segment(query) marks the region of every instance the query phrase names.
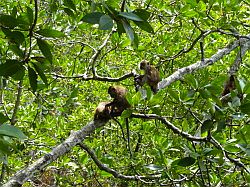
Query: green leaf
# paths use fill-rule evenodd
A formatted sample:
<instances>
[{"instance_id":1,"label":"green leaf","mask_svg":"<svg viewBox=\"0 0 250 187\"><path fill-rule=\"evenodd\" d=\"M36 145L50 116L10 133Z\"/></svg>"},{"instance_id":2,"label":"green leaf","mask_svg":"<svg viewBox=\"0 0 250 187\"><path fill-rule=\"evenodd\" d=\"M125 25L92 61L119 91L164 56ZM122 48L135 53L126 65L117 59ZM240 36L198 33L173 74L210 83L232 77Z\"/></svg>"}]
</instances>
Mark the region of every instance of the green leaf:
<instances>
[{"instance_id":1,"label":"green leaf","mask_svg":"<svg viewBox=\"0 0 250 187\"><path fill-rule=\"evenodd\" d=\"M12 32L11 30L4 28L2 28L2 30L6 36L10 41L10 42L15 43L19 45L23 43L25 40L25 38L22 32L18 31L14 31Z\"/></svg>"},{"instance_id":2,"label":"green leaf","mask_svg":"<svg viewBox=\"0 0 250 187\"><path fill-rule=\"evenodd\" d=\"M127 20L121 20L122 22L122 24L124 28L127 35L131 42L133 42L135 37L134 36L134 31Z\"/></svg>"},{"instance_id":3,"label":"green leaf","mask_svg":"<svg viewBox=\"0 0 250 187\"><path fill-rule=\"evenodd\" d=\"M8 116L5 116L1 111L0 116L0 124L2 124L9 120Z\"/></svg>"},{"instance_id":4,"label":"green leaf","mask_svg":"<svg viewBox=\"0 0 250 187\"><path fill-rule=\"evenodd\" d=\"M121 115L122 118L129 118L131 116L132 112L132 110L128 109L124 111L123 111Z\"/></svg>"},{"instance_id":5,"label":"green leaf","mask_svg":"<svg viewBox=\"0 0 250 187\"><path fill-rule=\"evenodd\" d=\"M37 79L38 77L35 71L30 67L28 67L28 73L30 85L34 93L36 91L37 87Z\"/></svg>"},{"instance_id":6,"label":"green leaf","mask_svg":"<svg viewBox=\"0 0 250 187\"><path fill-rule=\"evenodd\" d=\"M99 24L100 18L104 15L106 14L99 12L92 12L94 13L86 14L81 20L81 21L93 24Z\"/></svg>"},{"instance_id":7,"label":"green leaf","mask_svg":"<svg viewBox=\"0 0 250 187\"><path fill-rule=\"evenodd\" d=\"M36 32L36 33L45 37L49 37L56 38L64 37L66 35L62 32L57 30L51 29L42 29Z\"/></svg>"},{"instance_id":8,"label":"green leaf","mask_svg":"<svg viewBox=\"0 0 250 187\"><path fill-rule=\"evenodd\" d=\"M104 16L101 16L99 23L99 29L102 30L111 30L113 27L113 21L110 16L106 15L102 15Z\"/></svg>"},{"instance_id":9,"label":"green leaf","mask_svg":"<svg viewBox=\"0 0 250 187\"><path fill-rule=\"evenodd\" d=\"M150 12L146 11L148 10L142 9L137 9L132 12L135 14L145 21L149 19L148 18L150 17Z\"/></svg>"},{"instance_id":10,"label":"green leaf","mask_svg":"<svg viewBox=\"0 0 250 187\"><path fill-rule=\"evenodd\" d=\"M23 78L25 74L25 67L23 66L21 66L16 73L11 76L14 80L23 80Z\"/></svg>"},{"instance_id":11,"label":"green leaf","mask_svg":"<svg viewBox=\"0 0 250 187\"><path fill-rule=\"evenodd\" d=\"M24 53L19 47L17 44L10 44L9 47L10 50L16 55L22 58L24 58Z\"/></svg>"},{"instance_id":12,"label":"green leaf","mask_svg":"<svg viewBox=\"0 0 250 187\"><path fill-rule=\"evenodd\" d=\"M22 69L22 65L19 61L15 60L6 60L6 62L2 64L0 64L0 76L5 76L5 77L14 75L21 67Z\"/></svg>"},{"instance_id":13,"label":"green leaf","mask_svg":"<svg viewBox=\"0 0 250 187\"><path fill-rule=\"evenodd\" d=\"M201 127L201 132L202 134L213 128L213 121L211 120L208 120L204 121Z\"/></svg>"},{"instance_id":14,"label":"green leaf","mask_svg":"<svg viewBox=\"0 0 250 187\"><path fill-rule=\"evenodd\" d=\"M114 176L112 174L105 171L101 171L100 175L103 177L109 177L107 178Z\"/></svg>"},{"instance_id":15,"label":"green leaf","mask_svg":"<svg viewBox=\"0 0 250 187\"><path fill-rule=\"evenodd\" d=\"M45 84L46 85L48 85L48 82L46 77L44 73L42 68L41 68L39 64L35 63L32 63L36 71Z\"/></svg>"},{"instance_id":16,"label":"green leaf","mask_svg":"<svg viewBox=\"0 0 250 187\"><path fill-rule=\"evenodd\" d=\"M126 18L130 20L137 21L143 21L143 19L142 19L138 16L135 14L131 12L119 12L119 14L118 15L122 17Z\"/></svg>"},{"instance_id":17,"label":"green leaf","mask_svg":"<svg viewBox=\"0 0 250 187\"><path fill-rule=\"evenodd\" d=\"M215 131L219 132L223 132L221 131L226 128L226 124L224 120L217 122L217 130Z\"/></svg>"},{"instance_id":18,"label":"green leaf","mask_svg":"<svg viewBox=\"0 0 250 187\"><path fill-rule=\"evenodd\" d=\"M7 141L2 138L0 138L0 153L6 154L9 155L11 154L10 147L11 149L11 144Z\"/></svg>"},{"instance_id":19,"label":"green leaf","mask_svg":"<svg viewBox=\"0 0 250 187\"><path fill-rule=\"evenodd\" d=\"M5 125L0 125L0 135L8 136L10 137L14 137L19 139L22 140L27 138L23 133L23 132L16 127L11 125L3 124Z\"/></svg>"},{"instance_id":20,"label":"green leaf","mask_svg":"<svg viewBox=\"0 0 250 187\"><path fill-rule=\"evenodd\" d=\"M44 56L51 62L52 62L52 54L50 50L50 46L46 41L39 39L37 39L37 43L39 47L39 48Z\"/></svg>"},{"instance_id":21,"label":"green leaf","mask_svg":"<svg viewBox=\"0 0 250 187\"><path fill-rule=\"evenodd\" d=\"M17 26L18 24L18 22L16 18L10 15L6 15L2 14L2 16L0 13L0 26L4 26L9 28L13 28Z\"/></svg>"},{"instance_id":22,"label":"green leaf","mask_svg":"<svg viewBox=\"0 0 250 187\"><path fill-rule=\"evenodd\" d=\"M76 11L76 7L73 1L71 0L63 0L63 4L67 7Z\"/></svg>"},{"instance_id":23,"label":"green leaf","mask_svg":"<svg viewBox=\"0 0 250 187\"><path fill-rule=\"evenodd\" d=\"M184 167L190 166L194 164L196 161L196 159L192 157L185 157L181 159L178 159L177 165Z\"/></svg>"},{"instance_id":24,"label":"green leaf","mask_svg":"<svg viewBox=\"0 0 250 187\"><path fill-rule=\"evenodd\" d=\"M145 31L149 33L152 33L153 35L154 31L154 30L150 24L146 21L141 22L135 21L133 22L140 28Z\"/></svg>"},{"instance_id":25,"label":"green leaf","mask_svg":"<svg viewBox=\"0 0 250 187\"><path fill-rule=\"evenodd\" d=\"M30 25L34 24L33 23L34 16L33 15L33 11L30 7L26 6L27 11L27 15L29 20Z\"/></svg>"},{"instance_id":26,"label":"green leaf","mask_svg":"<svg viewBox=\"0 0 250 187\"><path fill-rule=\"evenodd\" d=\"M250 113L250 103L246 103L244 104L239 107L241 111L242 112L249 115Z\"/></svg>"}]
</instances>

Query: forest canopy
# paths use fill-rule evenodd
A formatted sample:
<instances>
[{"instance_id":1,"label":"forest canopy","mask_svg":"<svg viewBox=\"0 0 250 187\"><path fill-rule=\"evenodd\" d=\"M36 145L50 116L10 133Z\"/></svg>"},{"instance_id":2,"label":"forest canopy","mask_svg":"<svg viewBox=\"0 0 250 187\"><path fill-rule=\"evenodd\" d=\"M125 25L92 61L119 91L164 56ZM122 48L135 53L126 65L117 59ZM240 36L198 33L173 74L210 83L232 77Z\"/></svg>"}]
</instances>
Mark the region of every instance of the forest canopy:
<instances>
[{"instance_id":1,"label":"forest canopy","mask_svg":"<svg viewBox=\"0 0 250 187\"><path fill-rule=\"evenodd\" d=\"M250 3L246 0L136 0L132 1L126 0L113 1L109 0L29 0L1 0L0 5L0 185L5 187L16 186L248 186L250 182L250 65Z\"/></svg>"}]
</instances>

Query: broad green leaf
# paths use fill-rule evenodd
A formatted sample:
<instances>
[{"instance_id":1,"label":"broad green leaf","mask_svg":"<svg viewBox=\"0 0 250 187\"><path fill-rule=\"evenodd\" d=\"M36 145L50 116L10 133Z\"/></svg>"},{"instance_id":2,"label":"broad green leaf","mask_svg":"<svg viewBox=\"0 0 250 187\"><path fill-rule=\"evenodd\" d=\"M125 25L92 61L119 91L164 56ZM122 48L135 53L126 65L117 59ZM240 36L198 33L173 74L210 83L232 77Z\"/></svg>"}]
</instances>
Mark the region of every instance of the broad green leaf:
<instances>
[{"instance_id":1,"label":"broad green leaf","mask_svg":"<svg viewBox=\"0 0 250 187\"><path fill-rule=\"evenodd\" d=\"M134 31L127 20L122 20L124 19L121 20L125 31L126 31L126 33L131 42L135 41L134 40Z\"/></svg>"},{"instance_id":2,"label":"broad green leaf","mask_svg":"<svg viewBox=\"0 0 250 187\"><path fill-rule=\"evenodd\" d=\"M239 107L241 111L242 112L246 114L250 115L250 103L246 103L244 104Z\"/></svg>"},{"instance_id":3,"label":"broad green leaf","mask_svg":"<svg viewBox=\"0 0 250 187\"><path fill-rule=\"evenodd\" d=\"M33 23L33 18L34 20L33 16L34 17L33 15L33 11L30 7L26 6L27 11L27 15L29 20L30 25L34 24Z\"/></svg>"},{"instance_id":4,"label":"broad green leaf","mask_svg":"<svg viewBox=\"0 0 250 187\"><path fill-rule=\"evenodd\" d=\"M184 167L187 167L193 165L196 161L196 159L192 157L185 157L181 159L178 159L178 161L177 165Z\"/></svg>"},{"instance_id":5,"label":"broad green leaf","mask_svg":"<svg viewBox=\"0 0 250 187\"><path fill-rule=\"evenodd\" d=\"M51 53L49 44L45 41L40 39L37 39L37 43L39 47L39 48L44 56L51 62L52 62L52 53Z\"/></svg>"},{"instance_id":6,"label":"broad green leaf","mask_svg":"<svg viewBox=\"0 0 250 187\"><path fill-rule=\"evenodd\" d=\"M32 63L36 71L42 80L47 86L48 84L48 82L46 77L43 71L43 69L39 66L40 65L36 63Z\"/></svg>"},{"instance_id":7,"label":"broad green leaf","mask_svg":"<svg viewBox=\"0 0 250 187\"><path fill-rule=\"evenodd\" d=\"M86 14L81 20L81 21L93 24L99 24L100 18L104 15L106 14L99 12L92 12L94 13Z\"/></svg>"},{"instance_id":8,"label":"broad green leaf","mask_svg":"<svg viewBox=\"0 0 250 187\"><path fill-rule=\"evenodd\" d=\"M120 12L118 15L128 19L130 20L137 21L143 21L143 19L142 19L138 16L135 14L131 12Z\"/></svg>"},{"instance_id":9,"label":"broad green leaf","mask_svg":"<svg viewBox=\"0 0 250 187\"><path fill-rule=\"evenodd\" d=\"M190 11L183 12L183 15L186 17L192 18L193 17L199 14L197 12L193 10L188 10Z\"/></svg>"},{"instance_id":10,"label":"broad green leaf","mask_svg":"<svg viewBox=\"0 0 250 187\"><path fill-rule=\"evenodd\" d=\"M0 137L0 153L1 153L9 155L11 154L10 147L11 149L11 144L7 141Z\"/></svg>"},{"instance_id":11,"label":"broad green leaf","mask_svg":"<svg viewBox=\"0 0 250 187\"><path fill-rule=\"evenodd\" d=\"M16 73L11 76L14 80L23 80L25 73L25 67L23 66L21 66Z\"/></svg>"},{"instance_id":12,"label":"broad green leaf","mask_svg":"<svg viewBox=\"0 0 250 187\"><path fill-rule=\"evenodd\" d=\"M232 144L227 144L229 145L224 146L225 150L230 151L228 152L236 153L241 151L242 150L238 147Z\"/></svg>"},{"instance_id":13,"label":"broad green leaf","mask_svg":"<svg viewBox=\"0 0 250 187\"><path fill-rule=\"evenodd\" d=\"M113 20L109 17L111 16L106 15L102 15L104 16L101 16L99 23L99 29L102 30L111 30L113 27Z\"/></svg>"},{"instance_id":14,"label":"broad green leaf","mask_svg":"<svg viewBox=\"0 0 250 187\"><path fill-rule=\"evenodd\" d=\"M23 43L25 40L25 38L22 32L18 31L12 31L8 29L4 28L2 28L2 30L6 36L10 41L11 43L15 43L19 45Z\"/></svg>"},{"instance_id":15,"label":"broad green leaf","mask_svg":"<svg viewBox=\"0 0 250 187\"><path fill-rule=\"evenodd\" d=\"M76 7L73 1L71 0L63 0L63 4L67 7L76 11Z\"/></svg>"},{"instance_id":16,"label":"broad green leaf","mask_svg":"<svg viewBox=\"0 0 250 187\"><path fill-rule=\"evenodd\" d=\"M8 116L4 115L1 111L0 114L0 124L2 124L9 120Z\"/></svg>"},{"instance_id":17,"label":"broad green leaf","mask_svg":"<svg viewBox=\"0 0 250 187\"><path fill-rule=\"evenodd\" d=\"M14 126L5 124L4 125L0 125L0 135L9 136L9 137L13 137L17 138L21 140L26 139L26 137L21 130Z\"/></svg>"},{"instance_id":18,"label":"broad green leaf","mask_svg":"<svg viewBox=\"0 0 250 187\"><path fill-rule=\"evenodd\" d=\"M37 75L35 71L30 67L28 67L28 73L30 85L31 87L33 92L35 92L37 88Z\"/></svg>"},{"instance_id":19,"label":"broad green leaf","mask_svg":"<svg viewBox=\"0 0 250 187\"><path fill-rule=\"evenodd\" d=\"M152 33L153 35L154 31L154 30L150 24L146 21L138 22L139 21L134 21L135 24L140 28L145 31L149 33Z\"/></svg>"},{"instance_id":20,"label":"broad green leaf","mask_svg":"<svg viewBox=\"0 0 250 187\"><path fill-rule=\"evenodd\" d=\"M21 58L24 58L24 53L19 47L17 44L11 44L10 43L9 48L13 53Z\"/></svg>"},{"instance_id":21,"label":"broad green leaf","mask_svg":"<svg viewBox=\"0 0 250 187\"><path fill-rule=\"evenodd\" d=\"M10 15L8 15L0 14L0 26L4 26L9 28L13 28L17 26L18 24L18 22L16 18Z\"/></svg>"},{"instance_id":22,"label":"broad green leaf","mask_svg":"<svg viewBox=\"0 0 250 187\"><path fill-rule=\"evenodd\" d=\"M145 21L149 19L148 18L150 17L150 12L146 11L148 10L142 9L137 9L132 12L135 14Z\"/></svg>"},{"instance_id":23,"label":"broad green leaf","mask_svg":"<svg viewBox=\"0 0 250 187\"><path fill-rule=\"evenodd\" d=\"M36 33L45 37L49 37L56 38L63 37L66 35L62 32L57 30L51 29L42 29L36 32Z\"/></svg>"},{"instance_id":24,"label":"broad green leaf","mask_svg":"<svg viewBox=\"0 0 250 187\"><path fill-rule=\"evenodd\" d=\"M0 76L5 76L5 77L14 75L22 66L21 62L20 62L16 60L6 60L6 62L2 64L0 64Z\"/></svg>"},{"instance_id":25,"label":"broad green leaf","mask_svg":"<svg viewBox=\"0 0 250 187\"><path fill-rule=\"evenodd\" d=\"M105 171L101 171L100 175L103 177L109 177L107 178L114 176L112 174Z\"/></svg>"}]
</instances>

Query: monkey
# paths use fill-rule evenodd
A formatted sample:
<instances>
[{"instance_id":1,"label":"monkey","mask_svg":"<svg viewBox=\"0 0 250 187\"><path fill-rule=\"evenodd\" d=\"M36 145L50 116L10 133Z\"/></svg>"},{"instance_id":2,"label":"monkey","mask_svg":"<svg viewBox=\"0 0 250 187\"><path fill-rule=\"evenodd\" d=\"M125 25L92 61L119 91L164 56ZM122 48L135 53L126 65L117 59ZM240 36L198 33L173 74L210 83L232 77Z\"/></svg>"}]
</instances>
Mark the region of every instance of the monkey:
<instances>
[{"instance_id":1,"label":"monkey","mask_svg":"<svg viewBox=\"0 0 250 187\"><path fill-rule=\"evenodd\" d=\"M126 98L127 90L127 89L122 86L110 86L108 90L108 94L113 98L113 101L109 102L110 101L100 102L95 111L94 118L94 120L100 120L107 121L113 117L116 117L121 115L124 110L130 108L130 105Z\"/></svg>"},{"instance_id":2,"label":"monkey","mask_svg":"<svg viewBox=\"0 0 250 187\"><path fill-rule=\"evenodd\" d=\"M108 105L112 102L106 101L104 102L100 102L95 110L94 118L95 122L96 120L107 121L110 119L111 119L111 107L107 106Z\"/></svg>"},{"instance_id":3,"label":"monkey","mask_svg":"<svg viewBox=\"0 0 250 187\"><path fill-rule=\"evenodd\" d=\"M224 87L224 89L221 95L222 96L224 96L228 94L233 90L236 88L235 81L235 76L234 75L230 75L230 76L226 83Z\"/></svg>"},{"instance_id":4,"label":"monkey","mask_svg":"<svg viewBox=\"0 0 250 187\"><path fill-rule=\"evenodd\" d=\"M127 89L122 86L114 85L116 86L111 86L108 88L108 92L109 94L113 99L113 101L105 106L107 107L111 106L111 116L113 117L120 116L123 111L131 107L131 106L127 100L126 98L127 90Z\"/></svg>"},{"instance_id":5,"label":"monkey","mask_svg":"<svg viewBox=\"0 0 250 187\"><path fill-rule=\"evenodd\" d=\"M131 107L131 106L127 100L126 98L127 90L127 89L122 86L120 86L114 85L116 86L110 86L108 90L108 92L113 99L113 101L109 104L106 105L106 107L111 106L111 116L114 117L119 116L121 115L123 111ZM127 139L127 146L130 154L130 158L132 158L132 153L130 145L130 135L128 118L126 118Z\"/></svg>"},{"instance_id":6,"label":"monkey","mask_svg":"<svg viewBox=\"0 0 250 187\"><path fill-rule=\"evenodd\" d=\"M144 70L144 75L139 75L139 76L135 78L136 83L142 86L146 83L148 84L153 92L153 93L157 93L158 89L158 84L160 81L160 74L159 72L154 66L150 65L148 61L144 60L140 62L140 64L139 68L142 70Z\"/></svg>"}]
</instances>

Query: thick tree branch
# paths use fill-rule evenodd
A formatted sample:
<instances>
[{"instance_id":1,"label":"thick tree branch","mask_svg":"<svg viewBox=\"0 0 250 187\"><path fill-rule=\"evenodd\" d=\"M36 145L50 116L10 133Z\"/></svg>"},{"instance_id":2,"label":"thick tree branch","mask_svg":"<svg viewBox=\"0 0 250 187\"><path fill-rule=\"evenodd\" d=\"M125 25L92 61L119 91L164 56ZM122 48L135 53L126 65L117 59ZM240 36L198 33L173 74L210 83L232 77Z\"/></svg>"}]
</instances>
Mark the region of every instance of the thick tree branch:
<instances>
[{"instance_id":1,"label":"thick tree branch","mask_svg":"<svg viewBox=\"0 0 250 187\"><path fill-rule=\"evenodd\" d=\"M209 58L205 59L204 58L204 62L199 61L186 67L184 67L178 70L168 77L164 79L160 82L158 84L158 88L161 89L162 89L168 86L172 83L183 78L184 75L189 74L193 72L206 67L213 64L228 54L241 45L250 45L250 40L245 38L241 38L241 39L235 41L231 43L224 48L220 50L218 50L218 52ZM250 35L246 36L249 37L250 37Z\"/></svg>"},{"instance_id":2,"label":"thick tree branch","mask_svg":"<svg viewBox=\"0 0 250 187\"><path fill-rule=\"evenodd\" d=\"M54 148L51 152L46 154L35 162L26 168L18 172L5 184L1 187L7 187L20 186L30 178L31 178L36 171L39 171L57 159L61 156L70 151L73 147L81 142L89 135L95 131L96 129L105 125L105 123L101 121L92 121L89 123L80 130L75 132L72 132L70 136L62 143Z\"/></svg>"}]
</instances>

